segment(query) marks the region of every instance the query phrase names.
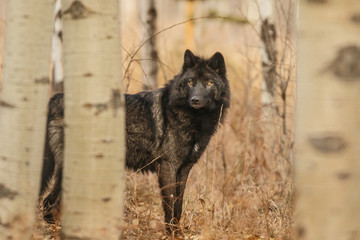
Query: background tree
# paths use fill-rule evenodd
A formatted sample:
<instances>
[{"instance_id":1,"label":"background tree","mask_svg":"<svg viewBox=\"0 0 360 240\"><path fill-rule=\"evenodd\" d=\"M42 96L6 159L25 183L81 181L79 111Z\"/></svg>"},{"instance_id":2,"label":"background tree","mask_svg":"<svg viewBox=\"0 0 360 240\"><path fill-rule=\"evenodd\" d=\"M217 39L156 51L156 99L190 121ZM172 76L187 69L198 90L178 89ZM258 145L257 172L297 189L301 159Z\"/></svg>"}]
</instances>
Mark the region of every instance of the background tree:
<instances>
[{"instance_id":1,"label":"background tree","mask_svg":"<svg viewBox=\"0 0 360 240\"><path fill-rule=\"evenodd\" d=\"M7 22L3 71L3 79L0 106L0 202L0 239L30 239L38 195L41 171L45 132L49 79L51 39L52 17L52 1L34 0L29 1L13 0L8 2Z\"/></svg>"},{"instance_id":2,"label":"background tree","mask_svg":"<svg viewBox=\"0 0 360 240\"><path fill-rule=\"evenodd\" d=\"M119 239L121 232L121 225L123 206L125 135L124 97L121 76L121 70L119 12L118 0L104 1L93 0L83 1L65 0L63 4L64 62L65 86L65 119L66 123L65 140L65 156L63 186L63 205L62 234L64 239Z\"/></svg>"},{"instance_id":3,"label":"background tree","mask_svg":"<svg viewBox=\"0 0 360 240\"><path fill-rule=\"evenodd\" d=\"M63 92L63 72L62 49L62 19L61 0L56 0L55 2L54 13L54 26L52 40L52 90L56 92Z\"/></svg>"},{"instance_id":4,"label":"background tree","mask_svg":"<svg viewBox=\"0 0 360 240\"><path fill-rule=\"evenodd\" d=\"M143 72L143 90L152 90L157 88L158 64L158 56L156 42L156 37L152 37L157 31L157 11L156 7L155 0L141 0L141 19L143 31L143 41L148 41L141 47L141 64Z\"/></svg>"},{"instance_id":5,"label":"background tree","mask_svg":"<svg viewBox=\"0 0 360 240\"><path fill-rule=\"evenodd\" d=\"M276 103L277 95L276 89L277 85L276 64L277 59L276 42L276 28L274 22L275 11L274 10L274 0L258 0L257 2L259 11L260 25L260 43L262 66L262 81L261 85L262 89L261 100L261 123L263 147L264 148L263 161L265 165L268 165L274 157L274 147L277 143L276 127L277 123Z\"/></svg>"},{"instance_id":6,"label":"background tree","mask_svg":"<svg viewBox=\"0 0 360 240\"><path fill-rule=\"evenodd\" d=\"M6 13L7 5L7 1L0 1L0 63L2 66L3 62L4 42L4 36L5 29L6 23L5 25L6 19ZM2 70L0 67L0 83L1 85L2 74ZM1 94L0 92L0 96L1 98Z\"/></svg>"},{"instance_id":7,"label":"background tree","mask_svg":"<svg viewBox=\"0 0 360 240\"><path fill-rule=\"evenodd\" d=\"M261 48L261 52L263 72L262 93L262 101L264 116L272 116L276 114L275 110L276 98L277 91L276 93L277 77L276 72L277 62L276 39L276 28L274 23L275 7L275 2L272 0L258 0L259 11L260 15L261 25L260 30Z\"/></svg>"},{"instance_id":8,"label":"background tree","mask_svg":"<svg viewBox=\"0 0 360 240\"><path fill-rule=\"evenodd\" d=\"M300 5L300 21L298 61L298 98L296 138L296 170L297 198L296 203L297 239L315 240L322 239L360 239L360 194L359 190L360 178L360 140L359 136L360 108L360 51L359 40L360 28L355 16L359 13L359 2L355 0L341 1L317 1L301 0Z\"/></svg>"}]
</instances>

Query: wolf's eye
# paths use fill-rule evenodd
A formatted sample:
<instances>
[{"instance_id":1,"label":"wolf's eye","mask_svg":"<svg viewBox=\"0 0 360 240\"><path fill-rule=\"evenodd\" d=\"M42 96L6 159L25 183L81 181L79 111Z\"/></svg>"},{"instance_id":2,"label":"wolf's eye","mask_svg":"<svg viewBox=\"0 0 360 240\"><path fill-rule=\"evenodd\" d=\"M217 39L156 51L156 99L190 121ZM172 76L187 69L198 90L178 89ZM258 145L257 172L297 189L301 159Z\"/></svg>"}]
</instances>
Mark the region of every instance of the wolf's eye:
<instances>
[{"instance_id":1,"label":"wolf's eye","mask_svg":"<svg viewBox=\"0 0 360 240\"><path fill-rule=\"evenodd\" d=\"M213 83L214 82L208 81L206 83L207 86L211 86Z\"/></svg>"},{"instance_id":2,"label":"wolf's eye","mask_svg":"<svg viewBox=\"0 0 360 240\"><path fill-rule=\"evenodd\" d=\"M192 86L194 83L192 79L189 79L188 82L188 84Z\"/></svg>"}]
</instances>

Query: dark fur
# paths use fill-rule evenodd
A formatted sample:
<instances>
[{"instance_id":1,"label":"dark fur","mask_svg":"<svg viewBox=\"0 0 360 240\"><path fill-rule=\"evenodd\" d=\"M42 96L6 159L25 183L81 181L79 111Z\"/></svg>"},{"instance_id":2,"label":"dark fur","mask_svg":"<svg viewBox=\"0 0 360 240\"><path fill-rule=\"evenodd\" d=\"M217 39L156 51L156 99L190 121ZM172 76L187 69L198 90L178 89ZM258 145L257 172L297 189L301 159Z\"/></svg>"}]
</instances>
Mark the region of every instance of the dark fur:
<instances>
[{"instance_id":1,"label":"dark fur","mask_svg":"<svg viewBox=\"0 0 360 240\"><path fill-rule=\"evenodd\" d=\"M157 172L163 200L163 206L165 214L165 221L169 232L174 230L172 224L176 225L179 221L181 216L183 196L189 171L198 160L208 144L211 137L216 131L219 121L222 121L229 106L230 91L226 75L226 70L223 56L217 52L209 59L204 59L193 55L188 49L185 53L182 71L163 88L147 92L142 92L132 95L126 95L126 135L127 144L126 163L127 167L137 170ZM43 202L44 216L47 221L53 221L52 211L59 207L63 158L64 135L63 130L63 94L57 94L50 100L49 107L46 147L41 191L43 196L46 189L50 189Z\"/></svg>"}]
</instances>

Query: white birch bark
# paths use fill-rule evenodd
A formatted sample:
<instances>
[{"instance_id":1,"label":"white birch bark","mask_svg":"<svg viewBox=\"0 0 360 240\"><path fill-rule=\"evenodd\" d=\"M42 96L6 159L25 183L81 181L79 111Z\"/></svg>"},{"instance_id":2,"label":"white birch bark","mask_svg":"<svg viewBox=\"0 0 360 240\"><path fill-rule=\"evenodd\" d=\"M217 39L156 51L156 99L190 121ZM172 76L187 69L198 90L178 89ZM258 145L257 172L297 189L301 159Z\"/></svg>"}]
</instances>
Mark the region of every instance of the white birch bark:
<instances>
[{"instance_id":1,"label":"white birch bark","mask_svg":"<svg viewBox=\"0 0 360 240\"><path fill-rule=\"evenodd\" d=\"M262 102L264 115L274 115L274 105L276 101L276 86L277 82L276 75L276 63L277 59L276 54L276 47L275 43L276 39L276 31L274 21L274 4L275 4L273 0L258 0L259 10L261 22L261 28L260 32L261 42L261 51L263 70L262 93Z\"/></svg>"},{"instance_id":2,"label":"white birch bark","mask_svg":"<svg viewBox=\"0 0 360 240\"><path fill-rule=\"evenodd\" d=\"M308 1L302 0L300 4L300 22L298 60L298 93L295 162L296 166L295 174L296 192L296 203L297 239L308 240L317 240L360 239L360 140L359 136L360 128L360 47L359 38L360 32L359 23L352 18L354 13L359 12L360 6L358 0Z\"/></svg>"},{"instance_id":3,"label":"white birch bark","mask_svg":"<svg viewBox=\"0 0 360 240\"><path fill-rule=\"evenodd\" d=\"M8 8L4 57L2 89L0 105L0 239L30 239L34 220L40 186L40 181L45 135L47 105L49 81L52 19L52 1L36 0L27 1L19 0L10 0L8 4Z\"/></svg>"},{"instance_id":4,"label":"white birch bark","mask_svg":"<svg viewBox=\"0 0 360 240\"><path fill-rule=\"evenodd\" d=\"M64 37L63 41L65 85L65 120L66 124L65 135L65 154L63 188L63 202L62 235L63 239L119 239L121 235L121 226L123 206L124 169L125 147L125 126L124 97L121 76L121 70L119 12L118 0L99 1L95 0L80 1L63 0L63 27Z\"/></svg>"},{"instance_id":5,"label":"white birch bark","mask_svg":"<svg viewBox=\"0 0 360 240\"><path fill-rule=\"evenodd\" d=\"M53 84L52 82L53 87L52 87L55 92L62 92L63 90L63 71L62 48L62 35L61 4L61 0L56 0L55 2L54 15L53 14L54 20L54 25L52 41L52 56L53 66L52 64L53 70L52 68L53 74Z\"/></svg>"},{"instance_id":6,"label":"white birch bark","mask_svg":"<svg viewBox=\"0 0 360 240\"><path fill-rule=\"evenodd\" d=\"M3 36L1 37L0 38L0 66L4 65L3 64L3 59L4 45L4 41L6 22L6 17L7 1L0 1L0 36ZM3 75L2 73L2 69L0 67L0 83L1 83ZM1 96L1 91L0 93L0 98Z\"/></svg>"},{"instance_id":7,"label":"white birch bark","mask_svg":"<svg viewBox=\"0 0 360 240\"><path fill-rule=\"evenodd\" d=\"M259 16L261 21L260 30L260 42L262 62L262 90L261 101L262 105L261 112L261 118L260 127L262 131L263 151L263 161L264 165L269 166L274 163L276 148L278 141L277 127L278 123L278 116L276 111L278 108L276 101L277 97L276 88L277 84L276 67L276 49L275 45L276 37L276 30L273 18L274 12L274 0L258 0L257 2L259 9Z\"/></svg>"}]
</instances>

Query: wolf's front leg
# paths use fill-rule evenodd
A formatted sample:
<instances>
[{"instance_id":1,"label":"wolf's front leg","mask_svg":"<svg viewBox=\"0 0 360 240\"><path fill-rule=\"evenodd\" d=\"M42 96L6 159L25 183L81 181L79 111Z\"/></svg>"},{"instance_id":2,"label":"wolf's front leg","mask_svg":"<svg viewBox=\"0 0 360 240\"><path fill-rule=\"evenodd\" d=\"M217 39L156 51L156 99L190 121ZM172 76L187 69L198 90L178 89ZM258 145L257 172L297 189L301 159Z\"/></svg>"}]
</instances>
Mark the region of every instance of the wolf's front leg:
<instances>
[{"instance_id":1,"label":"wolf's front leg","mask_svg":"<svg viewBox=\"0 0 360 240\"><path fill-rule=\"evenodd\" d=\"M46 154L47 158L43 159L45 160L44 166L48 164L54 165L54 169L50 178L51 179L42 179L47 182L47 190L43 194L43 216L45 221L49 223L55 222L55 221L60 219L55 219L60 212L61 200L62 178L63 169L64 149L64 142L63 129L56 126L57 122L54 121L49 123L47 143L49 146L48 152Z\"/></svg>"},{"instance_id":2,"label":"wolf's front leg","mask_svg":"<svg viewBox=\"0 0 360 240\"><path fill-rule=\"evenodd\" d=\"M62 166L56 166L52 177L49 184L50 184L50 190L48 194L43 201L43 216L45 221L49 223L54 223L54 222L59 219L55 219L55 215L57 215L60 211L61 192L62 172ZM56 214L53 213L56 212Z\"/></svg>"},{"instance_id":3,"label":"wolf's front leg","mask_svg":"<svg viewBox=\"0 0 360 240\"><path fill-rule=\"evenodd\" d=\"M164 209L165 215L166 230L170 234L177 229L176 225L178 224L174 217L175 201L176 197L176 175L177 169L171 164L165 160L163 160L160 165L158 175L159 173L159 184L161 192L163 209Z\"/></svg>"},{"instance_id":4,"label":"wolf's front leg","mask_svg":"<svg viewBox=\"0 0 360 240\"><path fill-rule=\"evenodd\" d=\"M174 215L175 219L179 222L181 217L182 212L183 198L186 186L187 179L190 171L194 164L192 163L186 163L181 166L178 170L176 174L176 196L175 202Z\"/></svg>"}]
</instances>

